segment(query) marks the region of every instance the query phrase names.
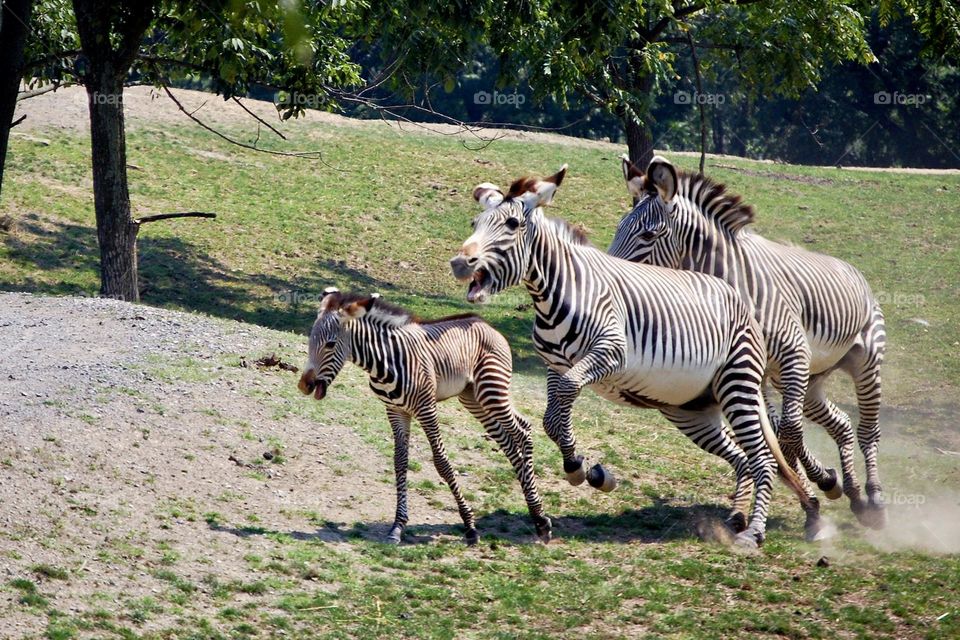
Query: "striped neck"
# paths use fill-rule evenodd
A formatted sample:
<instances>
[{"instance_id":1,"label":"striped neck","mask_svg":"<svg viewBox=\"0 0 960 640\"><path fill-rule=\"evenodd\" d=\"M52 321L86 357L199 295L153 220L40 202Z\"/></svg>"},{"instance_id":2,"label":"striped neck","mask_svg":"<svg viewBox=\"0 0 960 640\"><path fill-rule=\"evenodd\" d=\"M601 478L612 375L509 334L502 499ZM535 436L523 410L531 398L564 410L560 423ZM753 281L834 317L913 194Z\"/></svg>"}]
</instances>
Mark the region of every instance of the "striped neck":
<instances>
[{"instance_id":1,"label":"striped neck","mask_svg":"<svg viewBox=\"0 0 960 640\"><path fill-rule=\"evenodd\" d=\"M348 351L350 361L365 371L375 380L383 380L392 368L391 361L395 354L395 348L391 345L392 339L401 327L370 321L365 318L361 318L350 323L345 326L349 340Z\"/></svg>"}]
</instances>

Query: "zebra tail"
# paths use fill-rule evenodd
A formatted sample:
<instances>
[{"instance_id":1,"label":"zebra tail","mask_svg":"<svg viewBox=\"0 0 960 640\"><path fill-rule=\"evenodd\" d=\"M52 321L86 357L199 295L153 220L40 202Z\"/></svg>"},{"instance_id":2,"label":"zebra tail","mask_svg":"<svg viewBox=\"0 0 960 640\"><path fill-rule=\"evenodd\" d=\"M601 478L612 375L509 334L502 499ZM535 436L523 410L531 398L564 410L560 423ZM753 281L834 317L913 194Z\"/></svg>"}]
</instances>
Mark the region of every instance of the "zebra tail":
<instances>
[{"instance_id":1,"label":"zebra tail","mask_svg":"<svg viewBox=\"0 0 960 640\"><path fill-rule=\"evenodd\" d=\"M802 482L795 472L787 463L779 446L778 440L772 429L766 409L765 404L761 402L759 411L762 433L777 463L780 476L788 487L793 490L800 500L802 505L807 508L814 508L805 490Z\"/></svg>"}]
</instances>

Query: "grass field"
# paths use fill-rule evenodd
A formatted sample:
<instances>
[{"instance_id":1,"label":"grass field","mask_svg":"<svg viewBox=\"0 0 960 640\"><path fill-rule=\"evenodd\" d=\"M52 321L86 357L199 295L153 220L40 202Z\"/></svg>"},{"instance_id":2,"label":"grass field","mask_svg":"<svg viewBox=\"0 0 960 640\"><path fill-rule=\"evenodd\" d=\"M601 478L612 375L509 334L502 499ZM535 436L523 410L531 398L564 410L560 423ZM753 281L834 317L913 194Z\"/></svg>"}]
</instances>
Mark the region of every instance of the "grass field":
<instances>
[{"instance_id":1,"label":"grass field","mask_svg":"<svg viewBox=\"0 0 960 640\"><path fill-rule=\"evenodd\" d=\"M960 457L937 452L960 450L957 415L960 368L957 280L960 270L960 178L954 175L920 175L816 169L725 158L708 160L706 172L757 206L761 233L847 259L863 271L884 304L889 338L881 469L889 496L923 497L924 505L892 504L889 534L866 534L839 501L824 510L840 526L840 538L822 546L802 543L802 516L782 488L776 494L768 538L760 557L744 557L696 537L696 522L722 516L733 482L724 465L698 452L653 412L630 411L585 393L575 409L575 428L588 454L617 470L623 484L611 495L566 486L543 491L557 539L547 547L533 543L519 491L505 463L486 450L454 459L470 473L483 541L469 549L451 537L393 548L374 541L361 523L346 532L351 542L339 545L238 522L226 522L272 541L271 553L244 559L260 579L243 584L193 583L179 579L175 562L150 569L164 572L170 587L128 615L59 612L52 603L63 576L53 568L5 584L27 609L49 618L47 637L253 638L258 637L554 637L570 634L611 637L917 637L960 637L960 563L957 541L937 536L960 536ZM317 293L327 285L378 292L426 317L476 310L508 336L516 352L518 405L538 423L544 407L543 368L530 349L531 314L523 291L509 291L481 309L467 309L463 287L450 276L447 261L469 234L473 185L486 180L504 185L523 174L551 174L564 161L571 166L551 213L585 225L597 245L605 247L629 201L619 173L619 151L611 148L504 139L477 151L450 137L396 131L381 125L305 124L297 132L301 147L322 148L326 163L265 155L233 147L185 121L180 125L141 123L128 131L131 193L135 212L216 211L217 220L146 224L139 237L143 303L198 312L302 334L310 328ZM0 289L93 296L98 286L88 141L80 132L58 131L13 138L4 191L4 230L0 232ZM269 401L317 420L350 415L359 434L389 455L381 409L355 370L334 386L324 403L305 403L291 386ZM535 433L537 473L552 478L560 473L560 456L544 434ZM457 521L449 495L439 478L416 489L446 505L448 524ZM835 465L836 452L822 433L810 427L814 449ZM179 621L155 630L141 626L162 610ZM219 609L215 616L200 615L190 603L201 596ZM832 386L850 412L851 387L839 378ZM472 439L454 437L447 447L455 451L476 446L475 430ZM437 525L414 525L410 536L429 537ZM229 132L249 139L251 126L225 125ZM670 156L679 167L694 168L694 158ZM319 529L337 514L313 514ZM445 421L466 419L451 406Z\"/></svg>"}]
</instances>

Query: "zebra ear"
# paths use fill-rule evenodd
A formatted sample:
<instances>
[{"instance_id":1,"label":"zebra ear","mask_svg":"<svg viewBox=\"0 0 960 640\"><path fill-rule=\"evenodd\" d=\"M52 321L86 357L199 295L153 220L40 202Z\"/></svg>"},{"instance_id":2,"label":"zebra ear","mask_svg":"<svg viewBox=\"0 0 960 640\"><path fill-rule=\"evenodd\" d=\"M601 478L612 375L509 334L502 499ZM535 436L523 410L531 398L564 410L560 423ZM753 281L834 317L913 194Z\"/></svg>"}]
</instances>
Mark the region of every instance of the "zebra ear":
<instances>
[{"instance_id":1,"label":"zebra ear","mask_svg":"<svg viewBox=\"0 0 960 640\"><path fill-rule=\"evenodd\" d=\"M521 187L517 189L517 182L511 188L511 192L522 189L522 193L518 195L519 199L525 203L527 211L533 211L535 208L549 205L552 201L556 191L563 180L567 171L568 165L564 164L557 173L551 176L538 180L529 179L524 181Z\"/></svg>"},{"instance_id":2,"label":"zebra ear","mask_svg":"<svg viewBox=\"0 0 960 640\"><path fill-rule=\"evenodd\" d=\"M358 300L347 304L342 307L341 310L346 318L351 319L358 319L364 316L370 309L375 298L371 297L372 298Z\"/></svg>"},{"instance_id":3,"label":"zebra ear","mask_svg":"<svg viewBox=\"0 0 960 640\"><path fill-rule=\"evenodd\" d=\"M504 200L504 195L501 190L497 186L490 183L483 183L474 188L473 193L474 199L483 206L485 210L492 208L500 204Z\"/></svg>"},{"instance_id":4,"label":"zebra ear","mask_svg":"<svg viewBox=\"0 0 960 640\"><path fill-rule=\"evenodd\" d=\"M647 179L655 186L660 196L664 201L670 203L676 194L678 185L678 175L676 170L672 164L661 156L658 155L653 157L648 167L646 175Z\"/></svg>"},{"instance_id":5,"label":"zebra ear","mask_svg":"<svg viewBox=\"0 0 960 640\"><path fill-rule=\"evenodd\" d=\"M339 294L339 289L335 287L327 287L323 292L320 301L320 314L328 310L334 299L334 294Z\"/></svg>"},{"instance_id":6,"label":"zebra ear","mask_svg":"<svg viewBox=\"0 0 960 640\"><path fill-rule=\"evenodd\" d=\"M645 174L636 167L629 159L628 154L623 154L622 159L622 168L624 177L628 191L635 201L641 200L645 192Z\"/></svg>"}]
</instances>

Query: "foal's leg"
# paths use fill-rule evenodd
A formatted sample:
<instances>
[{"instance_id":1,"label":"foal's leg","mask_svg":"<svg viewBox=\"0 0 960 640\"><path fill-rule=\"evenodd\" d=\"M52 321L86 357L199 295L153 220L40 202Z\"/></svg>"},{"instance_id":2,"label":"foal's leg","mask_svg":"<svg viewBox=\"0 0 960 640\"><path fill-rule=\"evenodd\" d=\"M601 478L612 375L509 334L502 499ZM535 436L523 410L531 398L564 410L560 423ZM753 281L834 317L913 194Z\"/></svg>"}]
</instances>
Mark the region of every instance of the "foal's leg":
<instances>
[{"instance_id":1,"label":"foal's leg","mask_svg":"<svg viewBox=\"0 0 960 640\"><path fill-rule=\"evenodd\" d=\"M514 469L524 494L528 508L539 538L544 542L550 542L552 524L544 513L542 502L537 489L532 460L532 442L529 423L516 414L507 395L503 394L502 383L486 384L478 381L475 388L468 387L460 394L459 399L462 404L484 427L488 433L498 444L507 457ZM523 420L522 426L516 423L517 417Z\"/></svg>"},{"instance_id":2,"label":"foal's leg","mask_svg":"<svg viewBox=\"0 0 960 640\"><path fill-rule=\"evenodd\" d=\"M400 543L404 529L408 521L407 500L407 480L409 445L410 416L393 407L387 407L387 415L394 435L394 463L397 497L397 504L395 520L385 541L396 545Z\"/></svg>"},{"instance_id":3,"label":"foal's leg","mask_svg":"<svg viewBox=\"0 0 960 640\"><path fill-rule=\"evenodd\" d=\"M454 472L447 457L440 433L436 403L433 402L417 411L416 416L424 431L431 446L433 461L438 473L448 485L457 504L459 512L466 529L466 542L470 545L476 544L479 540L474 513L465 500L463 496Z\"/></svg>"}]
</instances>

